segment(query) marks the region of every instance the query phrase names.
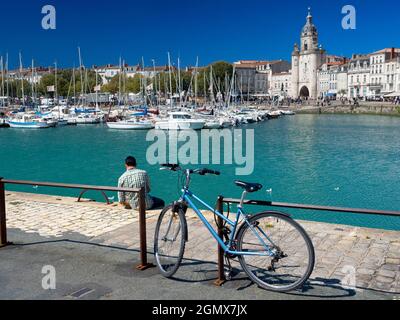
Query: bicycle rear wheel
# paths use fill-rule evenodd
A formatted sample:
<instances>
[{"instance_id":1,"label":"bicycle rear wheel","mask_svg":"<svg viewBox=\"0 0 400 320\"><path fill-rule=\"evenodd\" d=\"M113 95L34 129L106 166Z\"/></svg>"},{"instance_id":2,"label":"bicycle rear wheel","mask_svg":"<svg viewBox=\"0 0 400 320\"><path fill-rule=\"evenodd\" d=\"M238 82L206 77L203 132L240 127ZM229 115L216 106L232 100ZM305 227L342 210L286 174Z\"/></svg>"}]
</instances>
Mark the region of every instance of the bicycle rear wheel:
<instances>
[{"instance_id":1,"label":"bicycle rear wheel","mask_svg":"<svg viewBox=\"0 0 400 320\"><path fill-rule=\"evenodd\" d=\"M252 280L261 287L268 290L280 292L286 292L294 290L302 286L308 279L313 271L315 260L314 248L309 237L303 228L296 222L288 216L280 213L270 212L266 212L255 216L249 219L249 224L244 223L238 231L237 240L238 251L245 252L254 252L263 253L267 252L265 243L273 253L273 256L261 256L247 255L239 256L239 261L243 269Z\"/></svg>"},{"instance_id":2,"label":"bicycle rear wheel","mask_svg":"<svg viewBox=\"0 0 400 320\"><path fill-rule=\"evenodd\" d=\"M154 245L155 260L158 268L161 274L166 277L172 277L177 271L181 263L184 254L185 246L185 242L187 238L187 227L185 215L182 210L178 210L178 212L173 212L173 206L172 205L163 209L159 217L156 227Z\"/></svg>"}]
</instances>

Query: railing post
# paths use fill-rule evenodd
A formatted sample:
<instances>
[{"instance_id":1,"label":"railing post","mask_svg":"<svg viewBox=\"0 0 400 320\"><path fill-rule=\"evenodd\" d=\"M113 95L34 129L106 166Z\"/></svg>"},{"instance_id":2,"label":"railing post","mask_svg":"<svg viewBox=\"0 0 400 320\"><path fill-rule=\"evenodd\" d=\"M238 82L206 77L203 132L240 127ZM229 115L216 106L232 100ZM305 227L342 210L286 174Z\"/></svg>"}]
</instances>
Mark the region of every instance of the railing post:
<instances>
[{"instance_id":1,"label":"railing post","mask_svg":"<svg viewBox=\"0 0 400 320\"><path fill-rule=\"evenodd\" d=\"M7 241L7 236L6 217L6 213L5 192L5 187L2 176L1 178L0 176L0 248L5 246L9 244Z\"/></svg>"},{"instance_id":2,"label":"railing post","mask_svg":"<svg viewBox=\"0 0 400 320\"><path fill-rule=\"evenodd\" d=\"M145 194L145 190L146 189L142 188L139 192L139 212L140 246L140 265L136 266L138 270L144 270L149 268L153 266L153 265L148 263L147 260L147 250L146 227L146 209Z\"/></svg>"},{"instance_id":3,"label":"railing post","mask_svg":"<svg viewBox=\"0 0 400 320\"><path fill-rule=\"evenodd\" d=\"M225 254L223 249L218 243L218 279L213 283L217 286L222 286L226 281L224 270L224 254ZM223 197L219 195L217 202L217 211L221 213L223 213ZM218 235L223 241L223 232L222 228L218 227ZM222 218L218 216L217 219L218 226L222 226L223 224L223 220Z\"/></svg>"}]
</instances>

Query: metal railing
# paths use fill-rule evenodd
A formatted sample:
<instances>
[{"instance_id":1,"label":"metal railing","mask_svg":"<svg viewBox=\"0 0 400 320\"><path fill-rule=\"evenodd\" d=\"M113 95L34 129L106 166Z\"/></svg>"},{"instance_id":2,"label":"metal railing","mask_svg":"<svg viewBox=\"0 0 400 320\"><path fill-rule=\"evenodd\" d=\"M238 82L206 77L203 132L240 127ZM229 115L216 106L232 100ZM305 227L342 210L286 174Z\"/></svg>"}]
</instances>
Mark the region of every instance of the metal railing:
<instances>
[{"instance_id":1,"label":"metal railing","mask_svg":"<svg viewBox=\"0 0 400 320\"><path fill-rule=\"evenodd\" d=\"M136 189L112 187L95 186L74 184L69 184L40 182L16 180L9 180L0 178L0 248L10 244L7 240L6 211L5 192L5 184L39 186L59 188L77 189L89 191L131 192L138 193L139 197L139 217L140 239L140 265L136 267L140 270L144 270L152 266L147 260L147 246L146 223L145 193L144 189ZM400 217L400 211L388 211L337 207L299 204L255 200L245 200L244 205L262 206L272 208L280 208L304 210L344 213L353 213L371 215L376 215ZM224 251L218 244L218 277L214 284L220 286L226 282L224 271ZM221 195L217 200L217 204L216 208L220 213L224 212L224 204L239 204L241 200L239 199L225 198ZM223 229L218 227L218 235L223 240ZM222 218L217 217L218 226L223 226Z\"/></svg>"},{"instance_id":2,"label":"metal railing","mask_svg":"<svg viewBox=\"0 0 400 320\"><path fill-rule=\"evenodd\" d=\"M299 204L276 202L256 200L245 200L244 205L262 206L272 208L282 208L303 210L307 210L342 213L352 213L370 215L380 215L385 216L400 217L400 211L388 211L365 209L348 208L327 206L310 205L304 204ZM220 245L218 245L218 278L215 282L216 286L220 286L226 282L224 271L224 251ZM217 211L223 213L224 204L238 204L242 201L239 199L225 198L221 195L217 200ZM218 227L218 235L223 241L223 230ZM223 218L217 217L218 226L223 226Z\"/></svg>"},{"instance_id":3,"label":"metal railing","mask_svg":"<svg viewBox=\"0 0 400 320\"><path fill-rule=\"evenodd\" d=\"M137 189L101 186L97 186L74 184L69 184L45 182L40 182L20 180L9 180L0 177L0 248L11 244L7 238L6 212L5 189L5 184L20 185L41 186L46 187L70 189L77 189L87 191L101 191L104 195L104 191L117 192L137 193L139 197L139 218L140 240L140 265L136 267L140 270L144 270L152 266L147 260L146 217L145 192L144 188Z\"/></svg>"}]
</instances>

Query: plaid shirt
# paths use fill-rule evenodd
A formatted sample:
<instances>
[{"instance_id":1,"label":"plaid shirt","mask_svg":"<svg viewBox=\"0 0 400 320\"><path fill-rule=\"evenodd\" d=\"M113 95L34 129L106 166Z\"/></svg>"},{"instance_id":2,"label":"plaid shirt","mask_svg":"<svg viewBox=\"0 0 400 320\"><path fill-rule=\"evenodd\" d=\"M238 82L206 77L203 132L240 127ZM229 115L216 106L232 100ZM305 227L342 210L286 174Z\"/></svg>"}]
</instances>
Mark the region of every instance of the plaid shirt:
<instances>
[{"instance_id":1,"label":"plaid shirt","mask_svg":"<svg viewBox=\"0 0 400 320\"><path fill-rule=\"evenodd\" d=\"M118 187L127 188L140 188L145 187L145 195L146 209L150 209L153 205L153 199L149 196L150 188L150 183L149 178L146 172L142 170L136 169L129 169L120 177L118 183ZM137 209L139 205L138 197L138 193L130 193L118 192L119 203L129 203L133 209Z\"/></svg>"}]
</instances>

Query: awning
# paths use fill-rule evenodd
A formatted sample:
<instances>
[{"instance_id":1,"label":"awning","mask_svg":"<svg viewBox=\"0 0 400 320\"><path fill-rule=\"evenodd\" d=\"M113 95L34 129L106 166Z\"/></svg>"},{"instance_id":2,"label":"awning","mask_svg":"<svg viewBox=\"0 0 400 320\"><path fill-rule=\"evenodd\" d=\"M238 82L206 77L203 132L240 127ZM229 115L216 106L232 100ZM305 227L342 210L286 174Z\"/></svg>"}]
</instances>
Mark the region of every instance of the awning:
<instances>
[{"instance_id":1,"label":"awning","mask_svg":"<svg viewBox=\"0 0 400 320\"><path fill-rule=\"evenodd\" d=\"M400 97L400 92L391 92L393 93L385 94L384 97Z\"/></svg>"}]
</instances>

